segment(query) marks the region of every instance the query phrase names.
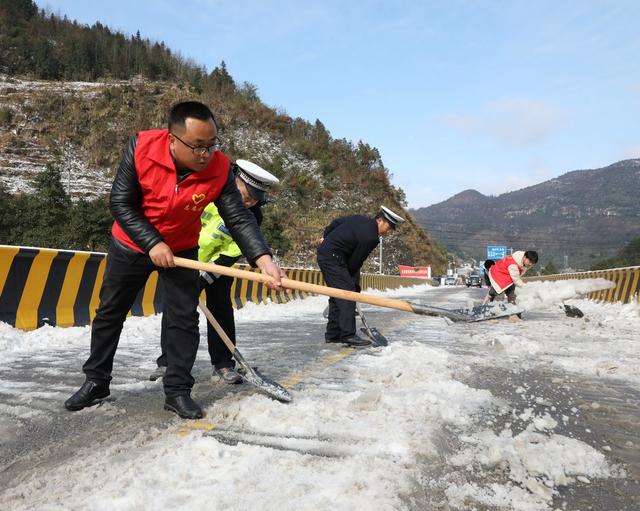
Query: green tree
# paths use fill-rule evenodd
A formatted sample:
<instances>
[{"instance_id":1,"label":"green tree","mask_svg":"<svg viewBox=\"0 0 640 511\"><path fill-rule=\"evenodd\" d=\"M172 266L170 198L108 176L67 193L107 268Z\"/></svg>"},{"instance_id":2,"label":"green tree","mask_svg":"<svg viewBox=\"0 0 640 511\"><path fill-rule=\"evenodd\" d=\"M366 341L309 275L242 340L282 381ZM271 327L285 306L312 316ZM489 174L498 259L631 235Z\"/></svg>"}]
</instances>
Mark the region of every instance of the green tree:
<instances>
[{"instance_id":1,"label":"green tree","mask_svg":"<svg viewBox=\"0 0 640 511\"><path fill-rule=\"evenodd\" d=\"M13 244L13 240L11 234L12 229L15 224L16 205L16 201L12 195L7 192L3 184L0 181L0 244Z\"/></svg>"},{"instance_id":2,"label":"green tree","mask_svg":"<svg viewBox=\"0 0 640 511\"><path fill-rule=\"evenodd\" d=\"M38 174L34 182L35 193L22 198L20 206L20 211L23 229L21 238L18 242L26 245L57 248L65 248L68 244L69 230L68 232L70 201L61 182L61 172L58 164L49 163L44 171Z\"/></svg>"},{"instance_id":3,"label":"green tree","mask_svg":"<svg viewBox=\"0 0 640 511\"><path fill-rule=\"evenodd\" d=\"M615 257L603 260L593 265L591 270L601 270L619 267L636 266L640 265L640 236L631 240L626 246L621 249Z\"/></svg>"},{"instance_id":4,"label":"green tree","mask_svg":"<svg viewBox=\"0 0 640 511\"><path fill-rule=\"evenodd\" d=\"M225 62L223 60L220 65L213 70L207 78L203 87L205 91L209 91L216 95L219 95L225 97L232 95L236 90L235 82L227 70Z\"/></svg>"},{"instance_id":5,"label":"green tree","mask_svg":"<svg viewBox=\"0 0 640 511\"><path fill-rule=\"evenodd\" d=\"M283 235L283 233L290 219L287 211L270 207L265 209L264 217L261 228L265 238L273 250L278 252L281 256L287 253L290 247L290 240Z\"/></svg>"},{"instance_id":6,"label":"green tree","mask_svg":"<svg viewBox=\"0 0 640 511\"><path fill-rule=\"evenodd\" d=\"M559 272L553 261L549 261L544 267L540 269L540 275L547 275L558 274Z\"/></svg>"},{"instance_id":7,"label":"green tree","mask_svg":"<svg viewBox=\"0 0 640 511\"><path fill-rule=\"evenodd\" d=\"M94 251L106 251L108 243L110 228L113 222L112 217L108 209L108 205L106 199L98 199L91 201L87 201L80 199L72 208L70 216L68 234L68 248L72 249Z\"/></svg>"}]
</instances>

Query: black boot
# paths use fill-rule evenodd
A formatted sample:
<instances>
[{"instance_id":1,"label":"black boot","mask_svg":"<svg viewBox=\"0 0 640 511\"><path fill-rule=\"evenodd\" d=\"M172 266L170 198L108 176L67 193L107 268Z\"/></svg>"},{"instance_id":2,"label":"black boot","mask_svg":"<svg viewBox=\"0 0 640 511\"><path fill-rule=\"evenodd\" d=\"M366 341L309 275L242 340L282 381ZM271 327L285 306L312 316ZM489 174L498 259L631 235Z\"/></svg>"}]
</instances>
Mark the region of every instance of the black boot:
<instances>
[{"instance_id":1,"label":"black boot","mask_svg":"<svg viewBox=\"0 0 640 511\"><path fill-rule=\"evenodd\" d=\"M370 340L361 337L357 334L353 334L355 335L344 338L339 342L341 342L350 346L367 346L371 344Z\"/></svg>"},{"instance_id":2,"label":"black boot","mask_svg":"<svg viewBox=\"0 0 640 511\"><path fill-rule=\"evenodd\" d=\"M71 411L77 411L89 406L99 403L102 400L110 395L109 384L107 383L101 383L90 380L86 380L79 390L68 399L64 404L66 408Z\"/></svg>"},{"instance_id":3,"label":"black boot","mask_svg":"<svg viewBox=\"0 0 640 511\"><path fill-rule=\"evenodd\" d=\"M165 402L164 409L175 413L182 418L187 419L199 419L203 417L203 412L200 406L187 394L181 394L183 395L171 396L167 396Z\"/></svg>"}]
</instances>

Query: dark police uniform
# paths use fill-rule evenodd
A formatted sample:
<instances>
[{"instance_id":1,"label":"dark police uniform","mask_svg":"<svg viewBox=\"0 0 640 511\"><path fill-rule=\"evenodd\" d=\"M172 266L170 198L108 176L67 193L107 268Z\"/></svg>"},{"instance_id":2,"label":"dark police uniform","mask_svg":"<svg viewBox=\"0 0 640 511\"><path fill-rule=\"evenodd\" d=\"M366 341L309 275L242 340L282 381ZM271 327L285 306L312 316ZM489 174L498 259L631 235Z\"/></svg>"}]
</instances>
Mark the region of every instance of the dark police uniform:
<instances>
[{"instance_id":1,"label":"dark police uniform","mask_svg":"<svg viewBox=\"0 0 640 511\"><path fill-rule=\"evenodd\" d=\"M355 215L347 217L338 218L325 228L323 241L318 248L317 253L318 263L327 285L333 287L350 291L359 291L359 274L361 266L369 255L379 245L379 237L376 219L364 216ZM352 301L330 298L328 322L324 340L331 342L338 342L354 336L356 332L355 310L357 305Z\"/></svg>"}]
</instances>

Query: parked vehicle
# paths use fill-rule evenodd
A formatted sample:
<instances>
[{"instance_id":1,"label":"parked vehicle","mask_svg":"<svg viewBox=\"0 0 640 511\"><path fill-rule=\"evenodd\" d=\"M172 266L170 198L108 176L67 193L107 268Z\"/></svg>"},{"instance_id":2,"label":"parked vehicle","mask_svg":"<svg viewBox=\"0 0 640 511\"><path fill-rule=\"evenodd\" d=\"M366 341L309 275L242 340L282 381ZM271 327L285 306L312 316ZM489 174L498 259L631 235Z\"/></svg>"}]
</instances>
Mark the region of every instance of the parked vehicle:
<instances>
[{"instance_id":1,"label":"parked vehicle","mask_svg":"<svg viewBox=\"0 0 640 511\"><path fill-rule=\"evenodd\" d=\"M466 286L469 287L473 286L476 287L482 287L482 277L478 274L471 274L467 277L466 282Z\"/></svg>"},{"instance_id":2,"label":"parked vehicle","mask_svg":"<svg viewBox=\"0 0 640 511\"><path fill-rule=\"evenodd\" d=\"M456 281L457 281L456 277L452 276L447 276L445 280L445 285L456 285Z\"/></svg>"}]
</instances>

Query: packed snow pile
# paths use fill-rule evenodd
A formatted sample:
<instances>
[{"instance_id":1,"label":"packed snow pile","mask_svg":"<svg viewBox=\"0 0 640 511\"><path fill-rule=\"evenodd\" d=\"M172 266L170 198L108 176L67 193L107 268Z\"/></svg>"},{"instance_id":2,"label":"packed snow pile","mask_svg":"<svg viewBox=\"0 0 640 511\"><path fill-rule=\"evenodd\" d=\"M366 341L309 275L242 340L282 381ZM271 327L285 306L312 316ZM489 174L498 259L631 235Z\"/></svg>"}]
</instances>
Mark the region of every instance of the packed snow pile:
<instances>
[{"instance_id":1,"label":"packed snow pile","mask_svg":"<svg viewBox=\"0 0 640 511\"><path fill-rule=\"evenodd\" d=\"M477 434L461 438L466 445L461 452L450 459L452 465L477 472L486 471L506 472L509 479L518 485L502 485L501 492L496 492L497 485L486 487L468 484L450 488L446 494L455 502L470 496L485 505L504 505L508 494L516 493L518 497L517 502L526 509L545 509L544 503L549 502L560 487L568 485L576 481L589 482L589 478L601 478L614 477L620 474L619 470L611 466L606 460L604 455L585 443L562 435L550 433L558 424L547 413L545 416L535 417L526 429L515 436L510 428L504 429L498 436L488 429ZM522 493L521 489L528 490L529 496Z\"/></svg>"},{"instance_id":2,"label":"packed snow pile","mask_svg":"<svg viewBox=\"0 0 640 511\"><path fill-rule=\"evenodd\" d=\"M0 496L0 501L14 510L44 508L128 510L133 509L182 509L217 508L254 509L288 510L307 509L370 509L373 502L380 509L402 509L406 498L420 485L422 466L426 457L432 464L438 458L433 438L445 423L464 428L471 423L472 416L488 406L492 398L489 391L470 388L452 378L448 353L413 342L399 342L386 348L364 352L326 371L295 392L294 402L285 405L258 394L226 397L206 409L207 419L214 427L209 431L195 431L183 438L174 430L142 432L135 438L78 450L77 455L64 465L37 472ZM106 407L118 408L117 401L85 413L103 413Z\"/></svg>"},{"instance_id":3,"label":"packed snow pile","mask_svg":"<svg viewBox=\"0 0 640 511\"><path fill-rule=\"evenodd\" d=\"M526 310L539 309L552 306L557 306L566 300L579 298L586 294L591 292L615 288L615 283L609 280L601 278L594 279L570 280L555 281L529 282L525 285L516 289L517 299L517 303Z\"/></svg>"}]
</instances>

